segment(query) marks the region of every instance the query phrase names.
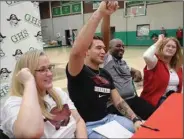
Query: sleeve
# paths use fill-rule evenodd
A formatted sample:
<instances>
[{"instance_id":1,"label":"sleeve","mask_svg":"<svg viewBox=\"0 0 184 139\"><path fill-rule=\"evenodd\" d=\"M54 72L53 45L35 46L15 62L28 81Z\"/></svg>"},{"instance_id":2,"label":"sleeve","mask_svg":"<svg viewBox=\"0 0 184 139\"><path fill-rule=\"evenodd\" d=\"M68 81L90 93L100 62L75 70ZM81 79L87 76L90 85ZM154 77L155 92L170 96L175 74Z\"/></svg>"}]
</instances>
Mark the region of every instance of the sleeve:
<instances>
[{"instance_id":1,"label":"sleeve","mask_svg":"<svg viewBox=\"0 0 184 139\"><path fill-rule=\"evenodd\" d=\"M115 87L111 74L110 76L111 86L111 90L115 89Z\"/></svg>"},{"instance_id":2,"label":"sleeve","mask_svg":"<svg viewBox=\"0 0 184 139\"><path fill-rule=\"evenodd\" d=\"M158 59L155 54L156 54L157 48L154 44L146 50L143 55L145 61L148 69L150 70L154 68L156 65L158 61Z\"/></svg>"},{"instance_id":3,"label":"sleeve","mask_svg":"<svg viewBox=\"0 0 184 139\"><path fill-rule=\"evenodd\" d=\"M74 77L72 76L71 76L68 70L68 64L67 62L66 69L66 75L68 80L70 80Z\"/></svg>"},{"instance_id":4,"label":"sleeve","mask_svg":"<svg viewBox=\"0 0 184 139\"><path fill-rule=\"evenodd\" d=\"M17 98L17 99L10 101L8 100L3 107L2 110L1 118L2 122L1 125L2 123L1 127L3 131L9 138L13 138L14 137L13 130L13 126L15 122L15 121L17 118L21 104L21 98Z\"/></svg>"},{"instance_id":5,"label":"sleeve","mask_svg":"<svg viewBox=\"0 0 184 139\"><path fill-rule=\"evenodd\" d=\"M68 104L68 105L70 109L71 110L76 110L76 108L74 104L71 100L67 92L64 91L60 88L55 88L55 89L59 95L61 99L63 104Z\"/></svg>"},{"instance_id":6,"label":"sleeve","mask_svg":"<svg viewBox=\"0 0 184 139\"><path fill-rule=\"evenodd\" d=\"M66 70L65 70L68 81L76 81L80 80L80 79L82 75L83 70L85 66L85 64L78 75L74 76L71 75L68 70L68 63L66 66Z\"/></svg>"}]
</instances>

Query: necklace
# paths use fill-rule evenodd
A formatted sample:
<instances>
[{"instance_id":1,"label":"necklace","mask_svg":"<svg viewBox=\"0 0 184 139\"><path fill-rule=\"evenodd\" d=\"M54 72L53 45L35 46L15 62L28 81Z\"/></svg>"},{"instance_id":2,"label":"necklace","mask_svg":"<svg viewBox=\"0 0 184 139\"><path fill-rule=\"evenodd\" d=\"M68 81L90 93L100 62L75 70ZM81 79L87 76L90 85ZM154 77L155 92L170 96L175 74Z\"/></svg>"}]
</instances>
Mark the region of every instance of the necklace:
<instances>
[{"instance_id":1,"label":"necklace","mask_svg":"<svg viewBox=\"0 0 184 139\"><path fill-rule=\"evenodd\" d=\"M175 71L173 69L169 69L170 73L173 73Z\"/></svg>"},{"instance_id":2,"label":"necklace","mask_svg":"<svg viewBox=\"0 0 184 139\"><path fill-rule=\"evenodd\" d=\"M92 73L94 75L98 75L99 77L100 73L100 69L95 71L98 71L98 73L94 72L91 68L86 65L88 72L89 70L91 74Z\"/></svg>"},{"instance_id":3,"label":"necklace","mask_svg":"<svg viewBox=\"0 0 184 139\"><path fill-rule=\"evenodd\" d=\"M88 71L92 74L92 77L91 77L96 84L101 85L105 85L109 84L109 81L103 77L100 76L100 72L101 73L99 68L98 73L96 73L91 69L89 68L91 67L85 66Z\"/></svg>"}]
</instances>

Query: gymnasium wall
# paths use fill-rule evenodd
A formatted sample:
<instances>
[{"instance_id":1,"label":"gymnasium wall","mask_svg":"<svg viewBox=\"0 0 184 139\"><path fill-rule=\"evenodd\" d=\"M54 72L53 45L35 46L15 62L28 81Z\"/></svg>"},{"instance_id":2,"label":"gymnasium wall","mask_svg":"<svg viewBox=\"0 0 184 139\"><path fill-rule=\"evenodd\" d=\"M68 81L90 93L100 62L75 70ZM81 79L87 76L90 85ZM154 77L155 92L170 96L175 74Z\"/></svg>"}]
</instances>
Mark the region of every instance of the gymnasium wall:
<instances>
[{"instance_id":1,"label":"gymnasium wall","mask_svg":"<svg viewBox=\"0 0 184 139\"><path fill-rule=\"evenodd\" d=\"M180 26L183 27L183 6L182 2L165 2L167 3L162 3L150 5L147 5L147 12L146 16L131 17L125 18L123 14L124 13L124 9L120 9L115 12L111 17L111 27L115 26L115 30L114 37L122 39L126 45L131 46L148 46L152 44L152 40L148 37L136 37L136 29L137 25L142 24L150 24L150 37L153 32L154 32L159 34L162 26L166 29L168 36L175 36L177 28ZM65 30L70 29L75 29L80 30L83 25L84 22L85 24L92 14L93 13L86 13L88 14L80 15L73 15L54 18L52 19L54 20L49 19L45 19L41 20L42 22L42 28L47 25L47 29L45 29L45 33L42 34L48 38L52 39L56 39L56 35L59 31L61 35L61 36L65 36ZM97 34L101 33L100 32L101 23L100 23L96 31ZM65 44L65 38L63 38L63 44Z\"/></svg>"}]
</instances>

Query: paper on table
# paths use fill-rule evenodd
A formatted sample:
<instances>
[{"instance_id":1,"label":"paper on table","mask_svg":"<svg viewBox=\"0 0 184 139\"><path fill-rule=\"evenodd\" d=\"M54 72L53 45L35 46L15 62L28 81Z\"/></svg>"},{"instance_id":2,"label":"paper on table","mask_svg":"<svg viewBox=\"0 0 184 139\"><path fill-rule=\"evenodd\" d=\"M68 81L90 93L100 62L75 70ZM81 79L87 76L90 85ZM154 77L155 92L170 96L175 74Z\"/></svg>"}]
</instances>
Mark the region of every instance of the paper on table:
<instances>
[{"instance_id":1,"label":"paper on table","mask_svg":"<svg viewBox=\"0 0 184 139\"><path fill-rule=\"evenodd\" d=\"M133 133L128 130L121 125L117 122L116 121L112 121L108 123L98 127L92 129L94 130L94 131L108 138L131 138L133 135Z\"/></svg>"}]
</instances>

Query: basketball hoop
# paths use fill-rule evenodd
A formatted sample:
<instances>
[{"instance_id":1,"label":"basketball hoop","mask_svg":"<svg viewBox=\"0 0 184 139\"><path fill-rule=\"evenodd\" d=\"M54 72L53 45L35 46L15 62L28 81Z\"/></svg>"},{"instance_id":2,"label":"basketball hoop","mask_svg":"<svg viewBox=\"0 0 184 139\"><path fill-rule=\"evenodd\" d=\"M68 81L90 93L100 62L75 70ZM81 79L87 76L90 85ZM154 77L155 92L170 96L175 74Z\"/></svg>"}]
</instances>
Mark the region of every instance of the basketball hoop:
<instances>
[{"instance_id":1,"label":"basketball hoop","mask_svg":"<svg viewBox=\"0 0 184 139\"><path fill-rule=\"evenodd\" d=\"M136 16L137 12L137 6L133 7L131 7L131 16L134 17Z\"/></svg>"},{"instance_id":2,"label":"basketball hoop","mask_svg":"<svg viewBox=\"0 0 184 139\"><path fill-rule=\"evenodd\" d=\"M126 0L124 3L124 16L127 17L125 18L130 17L145 16L146 14L146 1L136 1L132 0L130 1Z\"/></svg>"}]
</instances>

